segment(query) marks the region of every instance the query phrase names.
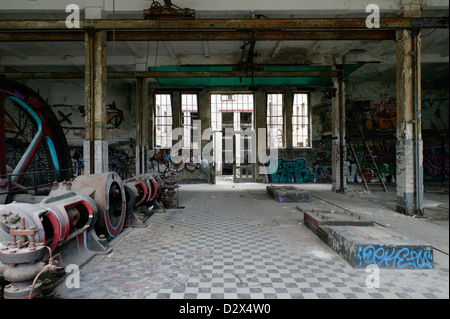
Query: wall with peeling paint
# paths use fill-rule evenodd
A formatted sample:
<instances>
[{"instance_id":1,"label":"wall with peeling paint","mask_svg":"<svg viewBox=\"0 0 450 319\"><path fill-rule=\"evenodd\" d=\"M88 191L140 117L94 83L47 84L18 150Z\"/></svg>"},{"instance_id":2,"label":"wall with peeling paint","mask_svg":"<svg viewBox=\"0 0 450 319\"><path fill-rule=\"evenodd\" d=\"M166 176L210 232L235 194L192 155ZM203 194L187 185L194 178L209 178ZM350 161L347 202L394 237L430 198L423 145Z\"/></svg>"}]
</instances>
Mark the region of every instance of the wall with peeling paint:
<instances>
[{"instance_id":1,"label":"wall with peeling paint","mask_svg":"<svg viewBox=\"0 0 450 319\"><path fill-rule=\"evenodd\" d=\"M135 170L135 146L136 126L135 111L134 107L136 99L136 93L134 85L120 80L109 80L107 84L108 88L107 99L106 103L108 110L107 139L109 146L109 169L118 172L122 178L128 178ZM48 102L60 123L69 145L74 166L83 165L83 143L85 136L84 91L84 81L76 80L66 80L47 82L48 81L29 80L31 81L22 81L31 88L36 91ZM82 169L75 172L77 175L82 173Z\"/></svg>"}]
</instances>

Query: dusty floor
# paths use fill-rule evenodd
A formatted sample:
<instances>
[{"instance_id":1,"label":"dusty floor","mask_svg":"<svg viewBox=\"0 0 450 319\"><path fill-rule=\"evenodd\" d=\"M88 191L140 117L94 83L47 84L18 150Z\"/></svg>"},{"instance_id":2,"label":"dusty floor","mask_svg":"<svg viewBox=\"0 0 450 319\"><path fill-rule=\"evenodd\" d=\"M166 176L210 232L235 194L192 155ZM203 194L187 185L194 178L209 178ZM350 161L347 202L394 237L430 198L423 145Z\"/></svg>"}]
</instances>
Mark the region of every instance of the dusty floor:
<instances>
[{"instance_id":1,"label":"dusty floor","mask_svg":"<svg viewBox=\"0 0 450 319\"><path fill-rule=\"evenodd\" d=\"M113 252L107 255L97 255L81 268L80 288L69 288L63 283L57 289L55 298L72 299L78 298L133 299L149 298L154 299L298 299L401 298L449 298L449 248L448 195L437 186L425 192L426 218L413 218L395 212L395 187L387 193L367 193L358 185L350 185L347 194L332 193L330 184L305 184L297 186L310 192L311 200L308 204L278 203L266 194L266 184L234 184L220 179L217 184L181 185L179 192L179 205L185 209L168 210L164 213L155 213L146 222L147 228L128 228L120 238L113 241ZM296 208L297 204L303 209L347 209L366 217L386 227L407 233L434 245L434 270L380 269L380 288L370 288L365 284L368 276L364 269L354 269L307 228L303 224L303 213Z\"/></svg>"}]
</instances>

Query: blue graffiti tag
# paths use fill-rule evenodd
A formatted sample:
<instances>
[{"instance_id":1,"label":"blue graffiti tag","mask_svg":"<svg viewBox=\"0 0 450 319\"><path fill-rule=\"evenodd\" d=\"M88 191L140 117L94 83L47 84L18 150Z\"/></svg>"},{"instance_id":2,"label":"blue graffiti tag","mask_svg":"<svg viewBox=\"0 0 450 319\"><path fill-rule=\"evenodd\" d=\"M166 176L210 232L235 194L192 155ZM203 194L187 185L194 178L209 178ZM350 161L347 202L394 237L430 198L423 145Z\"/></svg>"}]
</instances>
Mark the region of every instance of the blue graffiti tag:
<instances>
[{"instance_id":1,"label":"blue graffiti tag","mask_svg":"<svg viewBox=\"0 0 450 319\"><path fill-rule=\"evenodd\" d=\"M382 267L401 268L432 269L433 255L429 250L411 250L405 247L400 249L380 247L376 248L371 245L363 247L359 246L358 249L357 258L360 266L371 264L374 264Z\"/></svg>"},{"instance_id":2,"label":"blue graffiti tag","mask_svg":"<svg viewBox=\"0 0 450 319\"><path fill-rule=\"evenodd\" d=\"M276 172L270 175L272 183L300 183L315 182L315 176L307 166L306 168L306 161L303 159L299 159L292 161L286 161L283 159L278 159L278 168Z\"/></svg>"}]
</instances>

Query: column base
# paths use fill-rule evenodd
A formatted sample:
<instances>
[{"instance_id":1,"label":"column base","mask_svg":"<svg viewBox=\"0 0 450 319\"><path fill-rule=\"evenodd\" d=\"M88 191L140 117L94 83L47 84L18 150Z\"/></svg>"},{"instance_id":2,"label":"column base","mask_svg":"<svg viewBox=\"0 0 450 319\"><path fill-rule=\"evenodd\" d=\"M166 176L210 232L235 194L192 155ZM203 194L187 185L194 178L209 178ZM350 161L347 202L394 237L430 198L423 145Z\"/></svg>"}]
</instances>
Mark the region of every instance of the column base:
<instances>
[{"instance_id":1,"label":"column base","mask_svg":"<svg viewBox=\"0 0 450 319\"><path fill-rule=\"evenodd\" d=\"M408 193L401 196L397 196L397 198L396 211L403 214L408 215L412 215L423 216L424 214L424 208L422 207L417 208L414 203L414 194L412 193Z\"/></svg>"},{"instance_id":2,"label":"column base","mask_svg":"<svg viewBox=\"0 0 450 319\"><path fill-rule=\"evenodd\" d=\"M108 141L104 140L97 140L91 141L86 139L83 144L84 169L84 175L95 174L100 174L108 172ZM92 166L91 161L95 161ZM93 146L93 150L91 149Z\"/></svg>"},{"instance_id":3,"label":"column base","mask_svg":"<svg viewBox=\"0 0 450 319\"><path fill-rule=\"evenodd\" d=\"M147 173L148 169L148 153L147 146L136 146L136 174L143 174Z\"/></svg>"}]
</instances>

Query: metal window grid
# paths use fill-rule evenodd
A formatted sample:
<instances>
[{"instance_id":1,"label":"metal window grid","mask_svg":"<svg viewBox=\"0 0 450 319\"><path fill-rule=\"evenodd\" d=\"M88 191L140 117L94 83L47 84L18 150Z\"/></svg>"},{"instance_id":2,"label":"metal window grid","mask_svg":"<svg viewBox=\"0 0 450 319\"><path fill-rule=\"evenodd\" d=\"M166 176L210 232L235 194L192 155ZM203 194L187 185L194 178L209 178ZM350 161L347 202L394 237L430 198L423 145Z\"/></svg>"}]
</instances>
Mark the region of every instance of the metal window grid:
<instances>
[{"instance_id":1,"label":"metal window grid","mask_svg":"<svg viewBox=\"0 0 450 319\"><path fill-rule=\"evenodd\" d=\"M292 129L293 147L310 147L310 119L309 112L308 93L295 93L294 95L293 108Z\"/></svg>"},{"instance_id":2,"label":"metal window grid","mask_svg":"<svg viewBox=\"0 0 450 319\"><path fill-rule=\"evenodd\" d=\"M283 94L277 93L268 93L267 96L267 141L268 147L284 147L284 137L283 124L284 120L283 111Z\"/></svg>"},{"instance_id":3,"label":"metal window grid","mask_svg":"<svg viewBox=\"0 0 450 319\"><path fill-rule=\"evenodd\" d=\"M155 143L156 147L163 148L168 148L172 147L172 130L173 120L172 115L171 94L155 94Z\"/></svg>"}]
</instances>

